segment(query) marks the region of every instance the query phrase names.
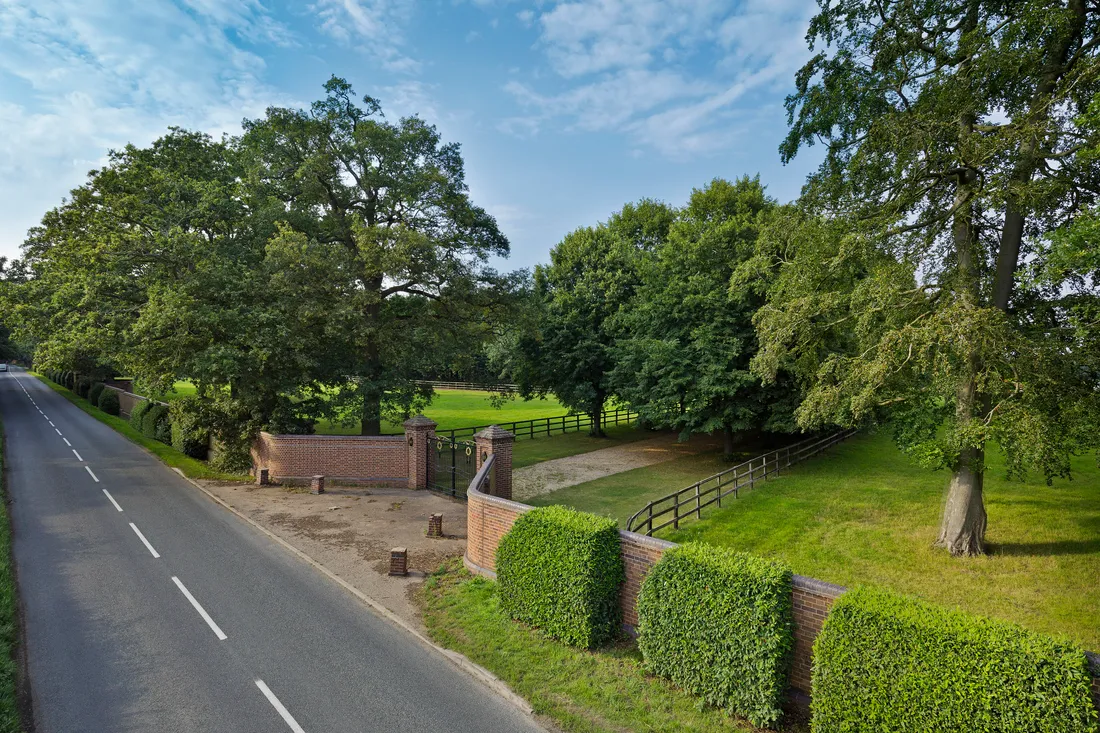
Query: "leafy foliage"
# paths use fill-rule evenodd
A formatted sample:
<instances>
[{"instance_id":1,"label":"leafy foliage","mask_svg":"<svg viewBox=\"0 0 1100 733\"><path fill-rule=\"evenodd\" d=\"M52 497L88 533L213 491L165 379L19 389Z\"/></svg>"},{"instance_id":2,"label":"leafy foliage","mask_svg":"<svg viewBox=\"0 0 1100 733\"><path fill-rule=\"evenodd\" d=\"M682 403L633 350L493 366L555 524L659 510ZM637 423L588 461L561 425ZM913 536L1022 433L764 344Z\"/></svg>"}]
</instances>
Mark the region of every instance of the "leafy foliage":
<instances>
[{"instance_id":1,"label":"leafy foliage","mask_svg":"<svg viewBox=\"0 0 1100 733\"><path fill-rule=\"evenodd\" d=\"M792 574L790 568L739 552L691 542L666 551L646 577L637 601L639 644L647 668L708 701L763 727L774 723L780 716L793 647Z\"/></svg>"},{"instance_id":2,"label":"leafy foliage","mask_svg":"<svg viewBox=\"0 0 1100 733\"><path fill-rule=\"evenodd\" d=\"M99 409L110 415L115 416L119 415L120 411L120 401L118 395L114 390L108 389L102 389L98 401L92 403L97 405Z\"/></svg>"},{"instance_id":3,"label":"leafy foliage","mask_svg":"<svg viewBox=\"0 0 1100 733\"><path fill-rule=\"evenodd\" d=\"M1010 625L948 610L883 590L860 588L846 592L835 604L814 644L812 719L814 732L898 730L931 731L964 730L979 733L1007 733L1042 731L1065 733L1095 733L1098 715L1092 704L1088 668L1084 653L1072 645Z\"/></svg>"},{"instance_id":4,"label":"leafy foliage","mask_svg":"<svg viewBox=\"0 0 1100 733\"><path fill-rule=\"evenodd\" d=\"M152 403L142 417L142 433L146 438L154 439L171 446L172 441L170 415L168 406L160 403Z\"/></svg>"},{"instance_id":5,"label":"leafy foliage","mask_svg":"<svg viewBox=\"0 0 1100 733\"><path fill-rule=\"evenodd\" d=\"M533 509L520 516L498 545L496 561L502 609L513 618L538 627L549 635L574 646L592 648L615 637L621 621L617 594L624 577L617 523L612 520L558 506Z\"/></svg>"},{"instance_id":6,"label":"leafy foliage","mask_svg":"<svg viewBox=\"0 0 1100 733\"><path fill-rule=\"evenodd\" d=\"M154 403L149 400L139 400L132 409L129 417L129 421L132 426L139 431L143 431L144 419L145 414Z\"/></svg>"},{"instance_id":7,"label":"leafy foliage","mask_svg":"<svg viewBox=\"0 0 1100 733\"><path fill-rule=\"evenodd\" d=\"M209 448L210 436L201 407L202 400L194 395L170 402L169 409L171 428L171 445L178 451L196 459L206 460Z\"/></svg>"},{"instance_id":8,"label":"leafy foliage","mask_svg":"<svg viewBox=\"0 0 1100 733\"><path fill-rule=\"evenodd\" d=\"M87 397L89 402L90 402L94 405L98 406L99 398L103 392L105 387L104 383L100 382L94 382L91 386L88 391Z\"/></svg>"}]
</instances>

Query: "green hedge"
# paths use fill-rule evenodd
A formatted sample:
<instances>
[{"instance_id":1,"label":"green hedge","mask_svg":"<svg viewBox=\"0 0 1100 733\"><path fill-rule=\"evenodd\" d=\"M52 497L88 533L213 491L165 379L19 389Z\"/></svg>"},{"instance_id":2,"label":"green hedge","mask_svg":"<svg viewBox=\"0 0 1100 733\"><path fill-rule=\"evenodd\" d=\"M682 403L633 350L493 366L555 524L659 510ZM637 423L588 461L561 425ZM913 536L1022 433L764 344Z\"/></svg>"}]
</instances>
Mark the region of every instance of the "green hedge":
<instances>
[{"instance_id":1,"label":"green hedge","mask_svg":"<svg viewBox=\"0 0 1100 733\"><path fill-rule=\"evenodd\" d=\"M99 402L99 396L103 393L105 386L102 382L94 382L88 390L88 399L93 405L98 406Z\"/></svg>"},{"instance_id":2,"label":"green hedge","mask_svg":"<svg viewBox=\"0 0 1100 733\"><path fill-rule=\"evenodd\" d=\"M1084 653L1073 645L1002 622L975 617L879 589L861 588L847 592L836 602L814 646L812 725L816 733L898 730L911 731L965 731L975 733L1095 733L1098 716L1090 698L1090 678Z\"/></svg>"},{"instance_id":3,"label":"green hedge","mask_svg":"<svg viewBox=\"0 0 1100 733\"><path fill-rule=\"evenodd\" d=\"M793 650L792 571L785 566L725 548L689 543L667 551L645 578L637 601L639 644L646 668L713 704L764 728L780 718Z\"/></svg>"},{"instance_id":4,"label":"green hedge","mask_svg":"<svg viewBox=\"0 0 1100 733\"><path fill-rule=\"evenodd\" d=\"M171 445L171 425L167 406L159 403L152 403L146 410L142 418L142 432L145 437L157 440L163 443Z\"/></svg>"},{"instance_id":5,"label":"green hedge","mask_svg":"<svg viewBox=\"0 0 1100 733\"><path fill-rule=\"evenodd\" d=\"M498 546L496 564L502 609L513 618L540 628L549 635L576 646L591 648L614 637L621 626L618 592L624 576L616 521L558 506L549 506L528 511L520 516Z\"/></svg>"},{"instance_id":6,"label":"green hedge","mask_svg":"<svg viewBox=\"0 0 1100 733\"><path fill-rule=\"evenodd\" d=\"M210 442L210 433L203 420L200 400L196 397L185 397L171 403L169 410L171 421L171 444L177 450L187 455L200 460L207 460Z\"/></svg>"},{"instance_id":7,"label":"green hedge","mask_svg":"<svg viewBox=\"0 0 1100 733\"><path fill-rule=\"evenodd\" d=\"M129 419L131 425L139 431L143 431L143 419L144 415L153 403L147 400L139 400L134 406L131 411Z\"/></svg>"},{"instance_id":8,"label":"green hedge","mask_svg":"<svg viewBox=\"0 0 1100 733\"><path fill-rule=\"evenodd\" d=\"M99 397L97 405L100 409L110 415L116 416L120 414L120 401L118 395L114 390L108 389L103 389Z\"/></svg>"}]
</instances>

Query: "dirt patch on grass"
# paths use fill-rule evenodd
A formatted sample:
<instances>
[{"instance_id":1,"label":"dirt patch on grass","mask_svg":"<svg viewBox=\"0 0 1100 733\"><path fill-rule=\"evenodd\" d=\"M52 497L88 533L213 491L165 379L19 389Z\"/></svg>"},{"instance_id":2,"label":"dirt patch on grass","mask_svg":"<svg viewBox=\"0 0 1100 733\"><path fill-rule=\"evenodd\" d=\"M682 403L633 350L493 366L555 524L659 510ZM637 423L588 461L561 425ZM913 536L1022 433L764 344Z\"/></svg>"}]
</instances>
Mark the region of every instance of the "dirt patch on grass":
<instances>
[{"instance_id":1,"label":"dirt patch on grass","mask_svg":"<svg viewBox=\"0 0 1100 733\"><path fill-rule=\"evenodd\" d=\"M717 449L720 445L719 438L703 435L692 436L688 441L678 442L676 434L665 434L653 438L543 462L515 470L513 474L513 497L520 501L568 487L608 476L690 455Z\"/></svg>"},{"instance_id":2,"label":"dirt patch on grass","mask_svg":"<svg viewBox=\"0 0 1100 733\"><path fill-rule=\"evenodd\" d=\"M262 486L203 481L203 486L238 511L260 524L405 620L421 627L420 616L412 599L413 593L426 576L451 558L461 557L465 550L466 530L466 506L464 502L431 492L392 488L361 488L333 487L320 496L297 487ZM408 549L409 575L403 579L388 576L389 552L394 546ZM435 513L443 513L444 538L426 537L428 518Z\"/></svg>"}]
</instances>

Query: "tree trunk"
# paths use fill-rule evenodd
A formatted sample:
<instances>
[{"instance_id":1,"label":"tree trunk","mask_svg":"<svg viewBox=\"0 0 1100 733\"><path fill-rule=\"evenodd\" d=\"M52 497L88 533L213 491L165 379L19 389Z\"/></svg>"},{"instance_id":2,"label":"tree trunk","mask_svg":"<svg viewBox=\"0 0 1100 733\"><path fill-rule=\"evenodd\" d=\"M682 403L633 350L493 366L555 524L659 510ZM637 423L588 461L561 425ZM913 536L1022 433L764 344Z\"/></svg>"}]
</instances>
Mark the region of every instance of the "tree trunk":
<instances>
[{"instance_id":1,"label":"tree trunk","mask_svg":"<svg viewBox=\"0 0 1100 733\"><path fill-rule=\"evenodd\" d=\"M602 422L602 415L606 398L602 394L598 394L591 417L592 425L590 435L598 437L604 437Z\"/></svg>"},{"instance_id":2,"label":"tree trunk","mask_svg":"<svg viewBox=\"0 0 1100 733\"><path fill-rule=\"evenodd\" d=\"M731 459L734 453L735 440L734 439L734 432L731 426L726 426L724 429L724 459L729 460Z\"/></svg>"},{"instance_id":3,"label":"tree trunk","mask_svg":"<svg viewBox=\"0 0 1100 733\"><path fill-rule=\"evenodd\" d=\"M938 539L934 545L946 549L954 556L972 556L985 554L984 539L987 520L983 497L983 450L979 448L966 448L961 453L949 485Z\"/></svg>"},{"instance_id":4,"label":"tree trunk","mask_svg":"<svg viewBox=\"0 0 1100 733\"><path fill-rule=\"evenodd\" d=\"M382 359L378 342L379 322L381 315L381 290L383 281L380 275L365 280L365 287L377 295L377 300L367 304L364 310L364 317L368 324L364 367L361 377L362 381L360 386L363 396L363 402L361 418L361 436L381 435L381 409L384 392L382 383L383 369Z\"/></svg>"}]
</instances>

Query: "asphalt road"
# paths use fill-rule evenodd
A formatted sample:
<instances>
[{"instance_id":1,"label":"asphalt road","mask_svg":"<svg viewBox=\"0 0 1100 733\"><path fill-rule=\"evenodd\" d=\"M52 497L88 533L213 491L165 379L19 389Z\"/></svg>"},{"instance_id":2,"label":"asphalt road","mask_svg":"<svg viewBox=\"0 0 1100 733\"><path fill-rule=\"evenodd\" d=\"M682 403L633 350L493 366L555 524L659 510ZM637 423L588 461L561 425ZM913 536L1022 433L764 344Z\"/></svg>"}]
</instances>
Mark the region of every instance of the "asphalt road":
<instances>
[{"instance_id":1,"label":"asphalt road","mask_svg":"<svg viewBox=\"0 0 1100 733\"><path fill-rule=\"evenodd\" d=\"M539 725L402 630L397 629L262 534L217 505L154 458L29 375L17 370L0 374L0 405L7 441L7 476L13 521L15 555L26 619L28 665L38 733L150 731L240 733L388 731L539 731Z\"/></svg>"}]
</instances>

